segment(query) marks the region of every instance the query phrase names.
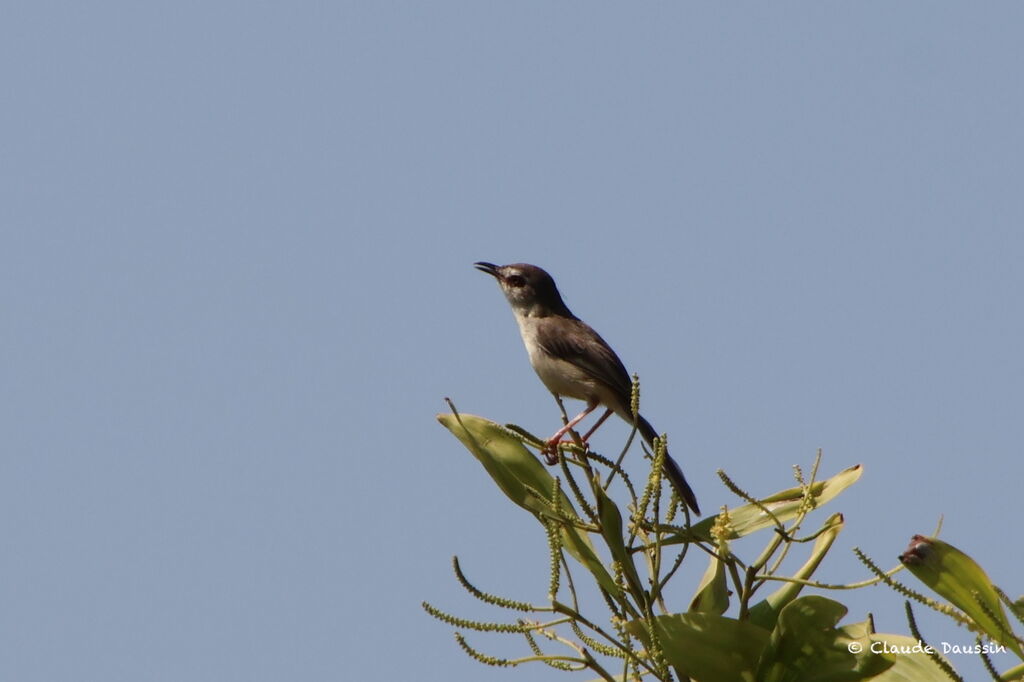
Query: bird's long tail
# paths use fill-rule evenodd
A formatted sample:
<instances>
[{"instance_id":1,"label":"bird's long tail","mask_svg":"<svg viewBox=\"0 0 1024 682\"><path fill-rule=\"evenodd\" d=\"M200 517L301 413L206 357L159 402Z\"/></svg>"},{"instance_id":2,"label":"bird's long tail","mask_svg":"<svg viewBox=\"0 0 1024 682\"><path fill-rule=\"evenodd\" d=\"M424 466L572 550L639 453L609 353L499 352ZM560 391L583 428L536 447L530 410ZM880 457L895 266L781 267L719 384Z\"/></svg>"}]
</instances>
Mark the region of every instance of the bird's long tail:
<instances>
[{"instance_id":1,"label":"bird's long tail","mask_svg":"<svg viewBox=\"0 0 1024 682\"><path fill-rule=\"evenodd\" d=\"M677 462L666 451L664 460L663 473L673 486L679 496L696 515L701 515L695 495L687 482L683 473ZM646 442L653 447L653 440L658 434L647 420L639 416L637 422L637 429Z\"/></svg>"}]
</instances>

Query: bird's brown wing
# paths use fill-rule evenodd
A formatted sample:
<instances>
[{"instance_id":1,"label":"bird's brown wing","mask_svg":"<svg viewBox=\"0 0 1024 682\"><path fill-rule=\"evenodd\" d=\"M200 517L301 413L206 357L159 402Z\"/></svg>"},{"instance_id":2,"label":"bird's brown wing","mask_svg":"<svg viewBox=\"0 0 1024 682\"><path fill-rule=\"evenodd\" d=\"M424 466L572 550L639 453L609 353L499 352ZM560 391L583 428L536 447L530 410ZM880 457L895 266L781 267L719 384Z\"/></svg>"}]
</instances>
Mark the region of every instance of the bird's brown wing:
<instances>
[{"instance_id":1,"label":"bird's brown wing","mask_svg":"<svg viewBox=\"0 0 1024 682\"><path fill-rule=\"evenodd\" d=\"M537 341L543 350L552 356L572 363L594 379L611 388L627 407L632 389L632 382L621 360L606 342L589 325L575 318L572 323L578 327L573 334L567 334L548 325L539 325Z\"/></svg>"}]
</instances>

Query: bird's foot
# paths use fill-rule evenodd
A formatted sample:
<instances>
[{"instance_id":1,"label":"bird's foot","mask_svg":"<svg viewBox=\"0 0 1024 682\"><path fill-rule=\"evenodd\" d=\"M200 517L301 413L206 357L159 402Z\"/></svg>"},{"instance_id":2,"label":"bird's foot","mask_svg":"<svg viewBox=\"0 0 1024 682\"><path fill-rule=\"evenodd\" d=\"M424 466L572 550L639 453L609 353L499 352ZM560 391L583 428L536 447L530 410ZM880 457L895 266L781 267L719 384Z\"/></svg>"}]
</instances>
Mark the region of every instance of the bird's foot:
<instances>
[{"instance_id":1,"label":"bird's foot","mask_svg":"<svg viewBox=\"0 0 1024 682\"><path fill-rule=\"evenodd\" d=\"M559 449L561 445L576 445L575 441L569 438L562 439L558 438L547 441L541 452L544 456L545 460L548 465L554 465L558 463ZM584 440L584 448L590 448Z\"/></svg>"},{"instance_id":2,"label":"bird's foot","mask_svg":"<svg viewBox=\"0 0 1024 682\"><path fill-rule=\"evenodd\" d=\"M559 438L554 440L549 440L541 450L541 454L543 454L546 463L550 466L557 464L558 460L558 447L560 442Z\"/></svg>"}]
</instances>

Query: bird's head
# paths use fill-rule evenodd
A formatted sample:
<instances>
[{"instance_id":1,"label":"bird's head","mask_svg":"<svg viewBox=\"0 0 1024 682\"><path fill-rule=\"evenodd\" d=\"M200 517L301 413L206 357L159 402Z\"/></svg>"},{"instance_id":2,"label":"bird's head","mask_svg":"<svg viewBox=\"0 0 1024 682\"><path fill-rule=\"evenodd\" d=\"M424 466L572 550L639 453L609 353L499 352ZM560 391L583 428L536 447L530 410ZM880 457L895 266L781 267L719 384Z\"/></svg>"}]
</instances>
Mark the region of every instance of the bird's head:
<instances>
[{"instance_id":1,"label":"bird's head","mask_svg":"<svg viewBox=\"0 0 1024 682\"><path fill-rule=\"evenodd\" d=\"M478 262L474 264L477 269L495 277L507 299L517 313L529 316L545 316L555 314L572 316L563 302L553 279L546 271L534 265L519 263L499 266L489 262Z\"/></svg>"}]
</instances>

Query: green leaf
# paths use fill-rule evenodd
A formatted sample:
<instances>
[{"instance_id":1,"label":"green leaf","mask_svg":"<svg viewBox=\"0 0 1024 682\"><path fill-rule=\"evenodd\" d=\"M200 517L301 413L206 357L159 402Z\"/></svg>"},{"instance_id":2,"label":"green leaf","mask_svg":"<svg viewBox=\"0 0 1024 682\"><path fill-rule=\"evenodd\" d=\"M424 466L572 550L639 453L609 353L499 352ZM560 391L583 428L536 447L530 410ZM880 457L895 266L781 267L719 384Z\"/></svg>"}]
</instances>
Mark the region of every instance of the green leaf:
<instances>
[{"instance_id":1,"label":"green leaf","mask_svg":"<svg viewBox=\"0 0 1024 682\"><path fill-rule=\"evenodd\" d=\"M727 584L727 574L723 562L716 556L712 555L707 568L702 578L695 595L690 604L690 612L710 613L716 615L723 615L729 606L729 590Z\"/></svg>"},{"instance_id":2,"label":"green leaf","mask_svg":"<svg viewBox=\"0 0 1024 682\"><path fill-rule=\"evenodd\" d=\"M554 480L546 468L519 440L516 436L500 425L478 416L466 414L438 414L437 420L456 436L483 466L501 490L516 504L533 513L543 523L545 519L557 521L560 525L562 544L566 551L589 570L601 587L617 597L621 590L598 557L588 535L573 524L567 516L554 514L552 500L538 495L549 495L554 487ZM576 515L568 497L563 492L557 506Z\"/></svg>"},{"instance_id":3,"label":"green leaf","mask_svg":"<svg viewBox=\"0 0 1024 682\"><path fill-rule=\"evenodd\" d=\"M874 625L872 617L869 618L859 623L853 623L845 625L839 628L843 635L851 639L865 639L874 634Z\"/></svg>"},{"instance_id":4,"label":"green leaf","mask_svg":"<svg viewBox=\"0 0 1024 682\"><path fill-rule=\"evenodd\" d=\"M770 636L769 632L751 623L712 614L690 613L654 617L654 627L659 645L667 660L678 672L681 678L689 677L698 682L753 682L759 657ZM650 647L649 632L642 621L633 621L627 624L627 630Z\"/></svg>"},{"instance_id":5,"label":"green leaf","mask_svg":"<svg viewBox=\"0 0 1024 682\"><path fill-rule=\"evenodd\" d=\"M1009 607L1019 620L1024 620L1024 596L1017 598L1014 602L1009 604Z\"/></svg>"},{"instance_id":6,"label":"green leaf","mask_svg":"<svg viewBox=\"0 0 1024 682\"><path fill-rule=\"evenodd\" d=\"M770 511L770 515L757 505L747 504L728 511L731 532L726 539L733 539L753 533L764 528L775 527L776 522L783 523L796 517L802 508L804 490L798 486L777 493L761 500L763 507ZM816 507L820 507L831 500L858 480L862 473L862 466L856 465L840 472L827 480L814 482L811 486L812 505ZM715 525L717 515L704 519L690 528L688 533L681 534L681 539L688 539L690 535L702 539L710 539L710 529Z\"/></svg>"},{"instance_id":7,"label":"green leaf","mask_svg":"<svg viewBox=\"0 0 1024 682\"><path fill-rule=\"evenodd\" d=\"M768 629L774 628L778 614L781 609L797 597L805 586L798 583L785 583L765 599L752 607L750 611L751 621ZM809 557L804 565L791 577L802 580L809 580L821 562L844 526L843 516L837 513L829 517L823 526L823 530L816 539Z\"/></svg>"},{"instance_id":8,"label":"green leaf","mask_svg":"<svg viewBox=\"0 0 1024 682\"><path fill-rule=\"evenodd\" d=\"M631 554L625 546L625 539L623 534L621 514L617 506L600 485L592 485L597 503L597 512L601 527L601 532L614 560L620 564L629 589L641 612L646 610L649 598L642 584Z\"/></svg>"},{"instance_id":9,"label":"green leaf","mask_svg":"<svg viewBox=\"0 0 1024 682\"><path fill-rule=\"evenodd\" d=\"M1014 651L1019 657L1024 658L1024 652L1014 635L996 590L982 568L971 557L949 544L935 538L915 534L908 549L899 559L909 571L930 588L968 615L991 639Z\"/></svg>"},{"instance_id":10,"label":"green leaf","mask_svg":"<svg viewBox=\"0 0 1024 682\"><path fill-rule=\"evenodd\" d=\"M1000 675L1000 680L1004 682L1020 682L1020 680L1024 679L1024 663L1004 672Z\"/></svg>"},{"instance_id":11,"label":"green leaf","mask_svg":"<svg viewBox=\"0 0 1024 682\"><path fill-rule=\"evenodd\" d=\"M791 602L780 612L777 625L758 665L758 680L765 682L854 682L872 677L892 666L892 662L868 650L857 652L850 647L850 639L835 627L848 610L841 603L812 594Z\"/></svg>"}]
</instances>

